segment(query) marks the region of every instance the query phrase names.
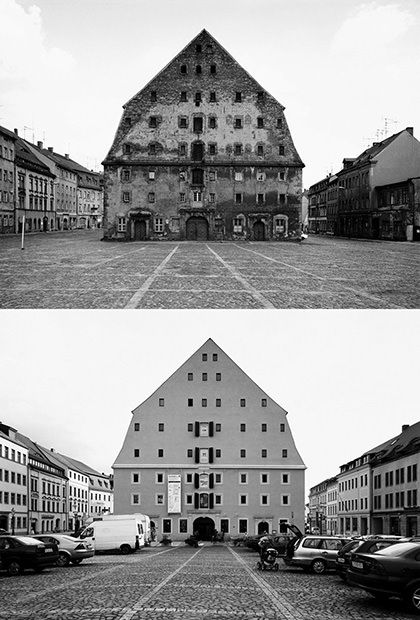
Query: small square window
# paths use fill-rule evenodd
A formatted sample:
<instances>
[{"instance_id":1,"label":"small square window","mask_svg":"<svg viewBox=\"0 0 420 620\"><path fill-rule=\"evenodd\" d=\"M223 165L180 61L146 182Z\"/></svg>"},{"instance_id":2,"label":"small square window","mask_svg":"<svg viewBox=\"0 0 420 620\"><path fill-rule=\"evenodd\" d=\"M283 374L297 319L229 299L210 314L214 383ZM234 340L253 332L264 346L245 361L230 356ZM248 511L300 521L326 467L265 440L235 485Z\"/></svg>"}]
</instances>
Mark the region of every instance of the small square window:
<instances>
[{"instance_id":1,"label":"small square window","mask_svg":"<svg viewBox=\"0 0 420 620\"><path fill-rule=\"evenodd\" d=\"M188 402L187 400L188 407L193 407L193 400L192 398L188 398Z\"/></svg>"},{"instance_id":2,"label":"small square window","mask_svg":"<svg viewBox=\"0 0 420 620\"><path fill-rule=\"evenodd\" d=\"M187 128L187 118L185 117L179 117L179 127L182 128Z\"/></svg>"},{"instance_id":3,"label":"small square window","mask_svg":"<svg viewBox=\"0 0 420 620\"><path fill-rule=\"evenodd\" d=\"M221 381L221 373L216 373L216 381Z\"/></svg>"},{"instance_id":4,"label":"small square window","mask_svg":"<svg viewBox=\"0 0 420 620\"><path fill-rule=\"evenodd\" d=\"M159 398L159 407L164 407L164 403L165 404L164 398Z\"/></svg>"},{"instance_id":5,"label":"small square window","mask_svg":"<svg viewBox=\"0 0 420 620\"><path fill-rule=\"evenodd\" d=\"M210 97L209 98L210 102L216 102L216 93L215 91L211 91L210 93Z\"/></svg>"},{"instance_id":6,"label":"small square window","mask_svg":"<svg viewBox=\"0 0 420 620\"><path fill-rule=\"evenodd\" d=\"M289 495L282 495L281 498L281 504L284 505L289 505Z\"/></svg>"},{"instance_id":7,"label":"small square window","mask_svg":"<svg viewBox=\"0 0 420 620\"><path fill-rule=\"evenodd\" d=\"M265 200L265 195L262 193L258 193L257 196L257 204L264 204Z\"/></svg>"},{"instance_id":8,"label":"small square window","mask_svg":"<svg viewBox=\"0 0 420 620\"><path fill-rule=\"evenodd\" d=\"M267 458L267 451L266 449L262 449L261 452L261 457L263 458Z\"/></svg>"},{"instance_id":9,"label":"small square window","mask_svg":"<svg viewBox=\"0 0 420 620\"><path fill-rule=\"evenodd\" d=\"M263 117L258 117L257 120L257 127L259 128L263 128L264 126L264 121Z\"/></svg>"},{"instance_id":10,"label":"small square window","mask_svg":"<svg viewBox=\"0 0 420 620\"><path fill-rule=\"evenodd\" d=\"M162 473L156 473L156 483L159 484L163 484L164 480L164 474Z\"/></svg>"},{"instance_id":11,"label":"small square window","mask_svg":"<svg viewBox=\"0 0 420 620\"><path fill-rule=\"evenodd\" d=\"M162 449L158 449L158 456L159 458L163 458L164 454L164 450Z\"/></svg>"},{"instance_id":12,"label":"small square window","mask_svg":"<svg viewBox=\"0 0 420 620\"><path fill-rule=\"evenodd\" d=\"M191 505L193 502L193 496L191 494L187 494L186 497L186 503L187 505Z\"/></svg>"},{"instance_id":13,"label":"small square window","mask_svg":"<svg viewBox=\"0 0 420 620\"><path fill-rule=\"evenodd\" d=\"M235 123L234 127L237 128L242 128L242 119L240 118L235 118Z\"/></svg>"},{"instance_id":14,"label":"small square window","mask_svg":"<svg viewBox=\"0 0 420 620\"><path fill-rule=\"evenodd\" d=\"M246 451L245 449L241 449L240 452L240 457L242 458L246 458Z\"/></svg>"},{"instance_id":15,"label":"small square window","mask_svg":"<svg viewBox=\"0 0 420 620\"><path fill-rule=\"evenodd\" d=\"M180 101L182 102L186 102L187 100L187 92L185 91L181 91L180 97Z\"/></svg>"},{"instance_id":16,"label":"small square window","mask_svg":"<svg viewBox=\"0 0 420 620\"><path fill-rule=\"evenodd\" d=\"M127 169L124 169L122 175L122 180L125 181L130 181L131 179L131 170Z\"/></svg>"},{"instance_id":17,"label":"small square window","mask_svg":"<svg viewBox=\"0 0 420 620\"><path fill-rule=\"evenodd\" d=\"M164 501L164 495L162 494L156 494L156 504L159 505L163 505Z\"/></svg>"},{"instance_id":18,"label":"small square window","mask_svg":"<svg viewBox=\"0 0 420 620\"><path fill-rule=\"evenodd\" d=\"M246 432L246 425L245 423L241 423L240 426L240 431L242 432Z\"/></svg>"},{"instance_id":19,"label":"small square window","mask_svg":"<svg viewBox=\"0 0 420 620\"><path fill-rule=\"evenodd\" d=\"M187 456L188 458L192 458L193 456L193 450L191 449L187 449Z\"/></svg>"},{"instance_id":20,"label":"small square window","mask_svg":"<svg viewBox=\"0 0 420 620\"><path fill-rule=\"evenodd\" d=\"M283 119L279 118L277 120L277 128L282 128L283 125L282 120Z\"/></svg>"},{"instance_id":21,"label":"small square window","mask_svg":"<svg viewBox=\"0 0 420 620\"><path fill-rule=\"evenodd\" d=\"M186 476L186 483L187 483L191 484L193 481L193 474L191 473L187 473Z\"/></svg>"},{"instance_id":22,"label":"small square window","mask_svg":"<svg viewBox=\"0 0 420 620\"><path fill-rule=\"evenodd\" d=\"M212 128L216 128L216 117L209 117L209 128L214 129Z\"/></svg>"},{"instance_id":23,"label":"small square window","mask_svg":"<svg viewBox=\"0 0 420 620\"><path fill-rule=\"evenodd\" d=\"M235 203L238 204L242 203L242 194L240 193L235 193Z\"/></svg>"},{"instance_id":24,"label":"small square window","mask_svg":"<svg viewBox=\"0 0 420 620\"><path fill-rule=\"evenodd\" d=\"M279 155L284 155L285 153L285 147L282 145L280 145L279 148Z\"/></svg>"},{"instance_id":25,"label":"small square window","mask_svg":"<svg viewBox=\"0 0 420 620\"><path fill-rule=\"evenodd\" d=\"M131 145L129 144L124 144L123 147L123 154L130 154L131 152Z\"/></svg>"},{"instance_id":26,"label":"small square window","mask_svg":"<svg viewBox=\"0 0 420 620\"><path fill-rule=\"evenodd\" d=\"M261 402L261 406L263 407L267 407L267 400L266 398L262 398Z\"/></svg>"},{"instance_id":27,"label":"small square window","mask_svg":"<svg viewBox=\"0 0 420 620\"><path fill-rule=\"evenodd\" d=\"M185 144L180 144L179 147L179 155L182 156L186 156L187 150L187 148Z\"/></svg>"},{"instance_id":28,"label":"small square window","mask_svg":"<svg viewBox=\"0 0 420 620\"><path fill-rule=\"evenodd\" d=\"M288 454L288 453L287 449L283 449L282 452L282 458L287 458Z\"/></svg>"},{"instance_id":29,"label":"small square window","mask_svg":"<svg viewBox=\"0 0 420 620\"><path fill-rule=\"evenodd\" d=\"M187 426L187 431L189 432L193 432L194 428L193 427L193 423L188 423Z\"/></svg>"},{"instance_id":30,"label":"small square window","mask_svg":"<svg viewBox=\"0 0 420 620\"><path fill-rule=\"evenodd\" d=\"M218 354L216 353L215 352L212 356L213 361L218 361Z\"/></svg>"},{"instance_id":31,"label":"small square window","mask_svg":"<svg viewBox=\"0 0 420 620\"><path fill-rule=\"evenodd\" d=\"M150 203L154 203L155 201L155 193L153 192L149 192L148 197L148 202Z\"/></svg>"},{"instance_id":32,"label":"small square window","mask_svg":"<svg viewBox=\"0 0 420 620\"><path fill-rule=\"evenodd\" d=\"M149 118L149 127L154 128L158 127L157 126L157 117L153 116Z\"/></svg>"},{"instance_id":33,"label":"small square window","mask_svg":"<svg viewBox=\"0 0 420 620\"><path fill-rule=\"evenodd\" d=\"M156 102L157 100L157 92L155 91L151 91L150 96L151 102Z\"/></svg>"},{"instance_id":34,"label":"small square window","mask_svg":"<svg viewBox=\"0 0 420 620\"><path fill-rule=\"evenodd\" d=\"M207 400L208 399L204 398L202 400L202 407L207 407Z\"/></svg>"},{"instance_id":35,"label":"small square window","mask_svg":"<svg viewBox=\"0 0 420 620\"><path fill-rule=\"evenodd\" d=\"M210 73L212 74L216 74L216 69L217 69L215 64L211 64L210 67Z\"/></svg>"},{"instance_id":36,"label":"small square window","mask_svg":"<svg viewBox=\"0 0 420 620\"><path fill-rule=\"evenodd\" d=\"M241 102L242 100L242 92L237 91L235 94L235 102Z\"/></svg>"},{"instance_id":37,"label":"small square window","mask_svg":"<svg viewBox=\"0 0 420 620\"><path fill-rule=\"evenodd\" d=\"M207 353L203 353L202 356L202 361L207 361Z\"/></svg>"},{"instance_id":38,"label":"small square window","mask_svg":"<svg viewBox=\"0 0 420 620\"><path fill-rule=\"evenodd\" d=\"M158 430L159 432L163 432L164 430L164 423L159 423L158 426Z\"/></svg>"},{"instance_id":39,"label":"small square window","mask_svg":"<svg viewBox=\"0 0 420 620\"><path fill-rule=\"evenodd\" d=\"M202 373L202 381L207 381L208 377L207 373Z\"/></svg>"},{"instance_id":40,"label":"small square window","mask_svg":"<svg viewBox=\"0 0 420 620\"><path fill-rule=\"evenodd\" d=\"M182 64L180 68L181 75L182 74L187 74L187 66L186 64Z\"/></svg>"},{"instance_id":41,"label":"small square window","mask_svg":"<svg viewBox=\"0 0 420 620\"><path fill-rule=\"evenodd\" d=\"M235 156L239 156L242 155L242 144L235 144L234 148L234 152Z\"/></svg>"},{"instance_id":42,"label":"small square window","mask_svg":"<svg viewBox=\"0 0 420 620\"><path fill-rule=\"evenodd\" d=\"M215 483L217 484L221 484L222 482L222 474L220 473L216 473L215 476Z\"/></svg>"},{"instance_id":43,"label":"small square window","mask_svg":"<svg viewBox=\"0 0 420 620\"><path fill-rule=\"evenodd\" d=\"M185 202L185 193L181 192L179 195L180 202L183 203Z\"/></svg>"},{"instance_id":44,"label":"small square window","mask_svg":"<svg viewBox=\"0 0 420 620\"><path fill-rule=\"evenodd\" d=\"M263 156L264 154L264 149L262 145L258 145L257 148L257 155L259 156Z\"/></svg>"},{"instance_id":45,"label":"small square window","mask_svg":"<svg viewBox=\"0 0 420 620\"><path fill-rule=\"evenodd\" d=\"M240 473L240 484L248 484L248 474L246 473Z\"/></svg>"},{"instance_id":46,"label":"small square window","mask_svg":"<svg viewBox=\"0 0 420 620\"><path fill-rule=\"evenodd\" d=\"M188 376L188 381L193 381L193 373L188 373L187 378Z\"/></svg>"},{"instance_id":47,"label":"small square window","mask_svg":"<svg viewBox=\"0 0 420 620\"><path fill-rule=\"evenodd\" d=\"M216 423L215 426L215 431L217 432L221 432L221 423ZM217 400L216 402L216 406L220 406L221 405L217 405ZM216 399L219 400L221 399Z\"/></svg>"},{"instance_id":48,"label":"small square window","mask_svg":"<svg viewBox=\"0 0 420 620\"><path fill-rule=\"evenodd\" d=\"M221 407L221 400L220 398L216 398L216 407Z\"/></svg>"},{"instance_id":49,"label":"small square window","mask_svg":"<svg viewBox=\"0 0 420 620\"><path fill-rule=\"evenodd\" d=\"M140 481L140 474L138 473L133 473L132 476L132 481L134 484L138 484Z\"/></svg>"},{"instance_id":50,"label":"small square window","mask_svg":"<svg viewBox=\"0 0 420 620\"><path fill-rule=\"evenodd\" d=\"M281 423L280 426L280 432L285 432L285 424Z\"/></svg>"},{"instance_id":51,"label":"small square window","mask_svg":"<svg viewBox=\"0 0 420 620\"><path fill-rule=\"evenodd\" d=\"M140 431L140 423L136 422L135 424L134 422L134 431Z\"/></svg>"},{"instance_id":52,"label":"small square window","mask_svg":"<svg viewBox=\"0 0 420 620\"><path fill-rule=\"evenodd\" d=\"M268 484L268 474L264 473L262 473L261 476L261 484Z\"/></svg>"},{"instance_id":53,"label":"small square window","mask_svg":"<svg viewBox=\"0 0 420 620\"><path fill-rule=\"evenodd\" d=\"M196 44L196 53L201 53L202 51L202 45L200 44Z\"/></svg>"},{"instance_id":54,"label":"small square window","mask_svg":"<svg viewBox=\"0 0 420 620\"><path fill-rule=\"evenodd\" d=\"M240 504L243 505L247 505L247 495L240 495Z\"/></svg>"},{"instance_id":55,"label":"small square window","mask_svg":"<svg viewBox=\"0 0 420 620\"><path fill-rule=\"evenodd\" d=\"M258 102L262 102L264 99L264 92L262 91L258 91L257 94L257 100Z\"/></svg>"},{"instance_id":56,"label":"small square window","mask_svg":"<svg viewBox=\"0 0 420 620\"><path fill-rule=\"evenodd\" d=\"M267 425L266 423L262 423L261 427L261 431L263 432L267 432Z\"/></svg>"},{"instance_id":57,"label":"small square window","mask_svg":"<svg viewBox=\"0 0 420 620\"><path fill-rule=\"evenodd\" d=\"M285 180L285 173L286 172L283 171L279 172L279 180Z\"/></svg>"},{"instance_id":58,"label":"small square window","mask_svg":"<svg viewBox=\"0 0 420 620\"><path fill-rule=\"evenodd\" d=\"M221 458L221 449L217 449L216 448L215 453L216 458Z\"/></svg>"},{"instance_id":59,"label":"small square window","mask_svg":"<svg viewBox=\"0 0 420 620\"><path fill-rule=\"evenodd\" d=\"M126 191L124 192L123 193L123 202L127 203L130 202L130 192Z\"/></svg>"},{"instance_id":60,"label":"small square window","mask_svg":"<svg viewBox=\"0 0 420 620\"><path fill-rule=\"evenodd\" d=\"M240 401L240 407L245 407L246 405L246 400L245 398L241 398Z\"/></svg>"},{"instance_id":61,"label":"small square window","mask_svg":"<svg viewBox=\"0 0 420 620\"><path fill-rule=\"evenodd\" d=\"M216 145L214 144L209 144L209 155L216 155Z\"/></svg>"},{"instance_id":62,"label":"small square window","mask_svg":"<svg viewBox=\"0 0 420 620\"><path fill-rule=\"evenodd\" d=\"M136 458L140 456L140 450L138 449L134 449L134 457L136 457Z\"/></svg>"},{"instance_id":63,"label":"small square window","mask_svg":"<svg viewBox=\"0 0 420 620\"><path fill-rule=\"evenodd\" d=\"M282 474L282 484L289 484L289 475L287 472L286 474Z\"/></svg>"},{"instance_id":64,"label":"small square window","mask_svg":"<svg viewBox=\"0 0 420 620\"><path fill-rule=\"evenodd\" d=\"M210 203L214 203L215 202L215 198L217 196L213 193L209 193L209 201Z\"/></svg>"}]
</instances>

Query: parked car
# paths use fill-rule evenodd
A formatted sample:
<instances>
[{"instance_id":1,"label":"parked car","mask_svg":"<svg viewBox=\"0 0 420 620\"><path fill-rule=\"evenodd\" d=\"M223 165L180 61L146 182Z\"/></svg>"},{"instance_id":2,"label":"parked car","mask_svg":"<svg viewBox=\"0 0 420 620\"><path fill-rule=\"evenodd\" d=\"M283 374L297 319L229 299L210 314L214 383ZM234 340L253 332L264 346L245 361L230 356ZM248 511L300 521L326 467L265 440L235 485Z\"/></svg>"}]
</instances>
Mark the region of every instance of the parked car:
<instances>
[{"instance_id":1,"label":"parked car","mask_svg":"<svg viewBox=\"0 0 420 620\"><path fill-rule=\"evenodd\" d=\"M82 560L93 556L95 552L92 544L86 541L65 535L57 534L47 535L48 534L34 535L33 537L45 543L52 543L58 545L58 553L57 566L68 566L70 562L75 565L81 564Z\"/></svg>"},{"instance_id":2,"label":"parked car","mask_svg":"<svg viewBox=\"0 0 420 620\"><path fill-rule=\"evenodd\" d=\"M365 590L378 599L385 600L391 597L396 597L404 600L411 608L413 612L420 614L420 542L401 542L370 554L353 553L348 574L349 583Z\"/></svg>"},{"instance_id":3,"label":"parked car","mask_svg":"<svg viewBox=\"0 0 420 620\"><path fill-rule=\"evenodd\" d=\"M10 533L6 530L2 528L0 528L0 535L5 535L6 533L6 535Z\"/></svg>"},{"instance_id":4,"label":"parked car","mask_svg":"<svg viewBox=\"0 0 420 620\"><path fill-rule=\"evenodd\" d=\"M22 573L26 568L30 568L40 573L44 568L54 566L58 558L58 548L56 544L46 543L28 536L16 536L2 535L0 538L0 570L6 570L9 575L17 575Z\"/></svg>"},{"instance_id":5,"label":"parked car","mask_svg":"<svg viewBox=\"0 0 420 620\"><path fill-rule=\"evenodd\" d=\"M321 575L328 569L335 569L336 565L336 559L338 552L350 539L346 537L307 535L296 539L294 543L288 546L284 562L289 566L297 566Z\"/></svg>"},{"instance_id":6,"label":"parked car","mask_svg":"<svg viewBox=\"0 0 420 620\"><path fill-rule=\"evenodd\" d=\"M366 536L351 540L338 551L336 562L336 569L338 574L343 581L347 581L347 573L350 567L350 562L352 557L355 552L360 553L374 553L379 550L400 542L408 541L410 539L397 536L377 535L375 536Z\"/></svg>"}]
</instances>

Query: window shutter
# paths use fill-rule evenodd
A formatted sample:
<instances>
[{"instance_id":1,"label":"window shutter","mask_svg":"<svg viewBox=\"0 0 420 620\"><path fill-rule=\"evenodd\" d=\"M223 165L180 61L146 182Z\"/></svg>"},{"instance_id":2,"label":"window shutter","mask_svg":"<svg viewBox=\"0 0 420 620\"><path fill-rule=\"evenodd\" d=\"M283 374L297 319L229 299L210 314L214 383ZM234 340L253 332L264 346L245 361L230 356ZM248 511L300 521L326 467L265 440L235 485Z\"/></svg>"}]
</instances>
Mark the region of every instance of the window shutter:
<instances>
[{"instance_id":1,"label":"window shutter","mask_svg":"<svg viewBox=\"0 0 420 620\"><path fill-rule=\"evenodd\" d=\"M194 493L194 508L197 509L199 508L199 493L195 492L197 493Z\"/></svg>"},{"instance_id":2,"label":"window shutter","mask_svg":"<svg viewBox=\"0 0 420 620\"><path fill-rule=\"evenodd\" d=\"M195 462L198 463L200 462L200 454L199 449L197 446L195 449Z\"/></svg>"},{"instance_id":3,"label":"window shutter","mask_svg":"<svg viewBox=\"0 0 420 620\"><path fill-rule=\"evenodd\" d=\"M200 474L196 473L194 475L194 486L197 490L199 487L199 475Z\"/></svg>"},{"instance_id":4,"label":"window shutter","mask_svg":"<svg viewBox=\"0 0 420 620\"><path fill-rule=\"evenodd\" d=\"M211 438L214 434L214 422L209 422L209 435Z\"/></svg>"},{"instance_id":5,"label":"window shutter","mask_svg":"<svg viewBox=\"0 0 420 620\"><path fill-rule=\"evenodd\" d=\"M210 493L209 496L209 508L212 509L213 509L214 505L214 493Z\"/></svg>"},{"instance_id":6,"label":"window shutter","mask_svg":"<svg viewBox=\"0 0 420 620\"><path fill-rule=\"evenodd\" d=\"M197 420L195 423L195 436L198 437L200 436L200 430L199 423Z\"/></svg>"},{"instance_id":7,"label":"window shutter","mask_svg":"<svg viewBox=\"0 0 420 620\"><path fill-rule=\"evenodd\" d=\"M214 450L211 446L211 448L209 448L209 463L213 463L214 459Z\"/></svg>"},{"instance_id":8,"label":"window shutter","mask_svg":"<svg viewBox=\"0 0 420 620\"><path fill-rule=\"evenodd\" d=\"M212 472L209 476L209 486L210 488L214 488L214 475Z\"/></svg>"}]
</instances>

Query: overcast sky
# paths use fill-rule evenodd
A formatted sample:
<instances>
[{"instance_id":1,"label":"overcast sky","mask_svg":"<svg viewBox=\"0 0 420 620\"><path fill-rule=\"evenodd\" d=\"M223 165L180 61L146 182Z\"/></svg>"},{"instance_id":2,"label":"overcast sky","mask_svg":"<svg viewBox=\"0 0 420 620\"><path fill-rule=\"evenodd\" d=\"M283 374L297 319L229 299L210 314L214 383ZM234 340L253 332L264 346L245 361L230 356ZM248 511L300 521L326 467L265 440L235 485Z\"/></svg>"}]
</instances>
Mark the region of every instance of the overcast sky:
<instances>
[{"instance_id":1,"label":"overcast sky","mask_svg":"<svg viewBox=\"0 0 420 620\"><path fill-rule=\"evenodd\" d=\"M417 311L232 311L152 311L3 311L0 326L0 419L40 443L78 459L99 470L108 473L120 449L131 418L131 411L146 398L210 337L271 397L288 411L288 419L299 451L308 469L306 479L308 488L337 473L340 465L400 433L402 425L419 421L418 377L419 315Z\"/></svg>"},{"instance_id":2,"label":"overcast sky","mask_svg":"<svg viewBox=\"0 0 420 620\"><path fill-rule=\"evenodd\" d=\"M410 125L420 135L420 0L203 0L15 0L0 0L0 124L12 129L16 127L29 139L41 140L91 168L99 165L109 149L125 102L137 92L193 38L205 28L275 97L286 107L286 116L297 148L305 164L304 183L306 187L340 166L343 157L356 156L375 140L384 138L385 117L391 134Z\"/></svg>"}]
</instances>

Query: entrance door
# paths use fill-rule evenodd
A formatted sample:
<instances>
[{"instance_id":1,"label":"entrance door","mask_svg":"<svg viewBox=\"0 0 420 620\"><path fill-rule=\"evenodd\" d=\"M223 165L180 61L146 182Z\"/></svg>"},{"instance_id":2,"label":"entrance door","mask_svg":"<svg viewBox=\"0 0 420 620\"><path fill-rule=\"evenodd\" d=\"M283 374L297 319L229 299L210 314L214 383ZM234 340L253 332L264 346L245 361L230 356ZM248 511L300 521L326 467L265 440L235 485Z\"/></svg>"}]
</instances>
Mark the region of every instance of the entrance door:
<instances>
[{"instance_id":1,"label":"entrance door","mask_svg":"<svg viewBox=\"0 0 420 620\"><path fill-rule=\"evenodd\" d=\"M206 219L202 217L192 217L187 220L186 227L186 236L187 240L193 240L204 241L208 239L208 223Z\"/></svg>"},{"instance_id":2,"label":"entrance door","mask_svg":"<svg viewBox=\"0 0 420 620\"><path fill-rule=\"evenodd\" d=\"M193 533L198 532L198 536L200 540L206 541L210 541L214 532L215 528L215 524L212 518L206 517L198 517L193 523Z\"/></svg>"},{"instance_id":3,"label":"entrance door","mask_svg":"<svg viewBox=\"0 0 420 620\"><path fill-rule=\"evenodd\" d=\"M255 241L264 241L265 239L265 227L263 222L261 221L256 221L253 226L253 237Z\"/></svg>"},{"instance_id":4,"label":"entrance door","mask_svg":"<svg viewBox=\"0 0 420 620\"><path fill-rule=\"evenodd\" d=\"M138 241L146 240L146 221L142 219L137 219L134 223L134 240L140 240Z\"/></svg>"},{"instance_id":5,"label":"entrance door","mask_svg":"<svg viewBox=\"0 0 420 620\"><path fill-rule=\"evenodd\" d=\"M258 524L258 535L259 535L270 532L269 531L269 525L267 522L263 521L259 523Z\"/></svg>"}]
</instances>

